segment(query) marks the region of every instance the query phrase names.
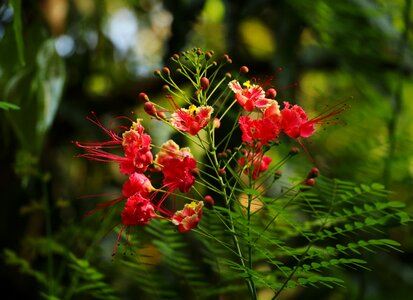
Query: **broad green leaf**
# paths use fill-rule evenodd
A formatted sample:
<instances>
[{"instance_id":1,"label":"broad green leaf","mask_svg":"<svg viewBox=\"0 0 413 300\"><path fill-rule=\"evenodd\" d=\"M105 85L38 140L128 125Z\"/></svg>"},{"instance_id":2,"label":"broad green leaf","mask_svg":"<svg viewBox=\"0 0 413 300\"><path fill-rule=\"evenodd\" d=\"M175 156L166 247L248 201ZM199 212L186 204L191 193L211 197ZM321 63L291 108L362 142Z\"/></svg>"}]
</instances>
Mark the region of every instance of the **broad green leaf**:
<instances>
[{"instance_id":1,"label":"broad green leaf","mask_svg":"<svg viewBox=\"0 0 413 300\"><path fill-rule=\"evenodd\" d=\"M37 87L38 103L36 131L42 142L45 134L52 124L60 102L63 90L66 74L65 67L63 61L56 51L54 45L54 40L47 40L39 50L36 60L38 70L37 79Z\"/></svg>"},{"instance_id":2,"label":"broad green leaf","mask_svg":"<svg viewBox=\"0 0 413 300\"><path fill-rule=\"evenodd\" d=\"M54 48L54 41L51 39L45 41L39 49L36 55L36 65L24 68L19 71L11 78L7 84L4 97L20 107L20 110L7 111L7 115L9 120L22 147L27 151L36 155L41 152L45 137L53 121L59 105L63 90L66 74L65 67L62 58L59 57Z\"/></svg>"}]
</instances>

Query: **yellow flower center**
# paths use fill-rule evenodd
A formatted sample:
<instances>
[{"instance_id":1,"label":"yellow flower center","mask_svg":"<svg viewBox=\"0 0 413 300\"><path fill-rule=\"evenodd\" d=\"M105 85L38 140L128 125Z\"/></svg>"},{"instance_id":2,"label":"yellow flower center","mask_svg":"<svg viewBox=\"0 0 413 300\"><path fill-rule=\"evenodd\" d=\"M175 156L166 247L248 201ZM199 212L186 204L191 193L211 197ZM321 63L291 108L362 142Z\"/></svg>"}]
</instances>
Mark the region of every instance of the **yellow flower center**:
<instances>
[{"instance_id":1,"label":"yellow flower center","mask_svg":"<svg viewBox=\"0 0 413 300\"><path fill-rule=\"evenodd\" d=\"M251 86L249 79L248 81L244 82L243 84L246 88L250 88Z\"/></svg>"},{"instance_id":2,"label":"yellow flower center","mask_svg":"<svg viewBox=\"0 0 413 300\"><path fill-rule=\"evenodd\" d=\"M191 115L197 112L198 108L194 105L192 103L188 109L188 110Z\"/></svg>"}]
</instances>

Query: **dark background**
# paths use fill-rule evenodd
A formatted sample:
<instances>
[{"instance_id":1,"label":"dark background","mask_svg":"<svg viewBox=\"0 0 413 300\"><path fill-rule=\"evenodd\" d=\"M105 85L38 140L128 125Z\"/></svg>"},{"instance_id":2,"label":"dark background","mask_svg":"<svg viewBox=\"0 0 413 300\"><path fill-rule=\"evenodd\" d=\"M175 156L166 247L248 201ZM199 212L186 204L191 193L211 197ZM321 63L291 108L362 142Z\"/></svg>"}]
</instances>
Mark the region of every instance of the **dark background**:
<instances>
[{"instance_id":1,"label":"dark background","mask_svg":"<svg viewBox=\"0 0 413 300\"><path fill-rule=\"evenodd\" d=\"M128 282L128 275L109 261L114 235L102 240L109 227L98 217L81 219L82 215L93 207L96 200L81 195L116 193L122 181L114 166L95 163L73 157L80 152L71 142L75 140L90 141L102 138L100 131L84 119L93 110L104 123L117 116L143 113L137 97L140 90L161 99L161 82L153 74L153 70L169 64L169 57L174 53L194 47L213 49L218 57L226 53L232 57L234 71L243 65L249 66L251 75L260 78L272 75L279 92L277 99L300 104L312 115L338 103L347 103L352 107L340 117L338 124L324 127L309 143L308 147L323 175L364 183L380 182L393 192L390 197L405 203L408 211L412 212L413 160L413 103L412 8L410 0L356 0L334 1L325 0L253 1L196 0L156 1L41 0L33 1L21 1L0 1L0 175L2 209L0 217L1 248L11 249L32 266L25 272L15 266L3 265L5 258L12 259L3 252L0 284L5 295L7 290L17 298L36 299L45 288L34 277L44 274L66 280L63 269L66 261L59 256L68 249L107 275L109 284L117 289L123 299L139 299ZM413 238L410 225L389 230L389 236L402 244L402 252L382 252L366 257L373 271L343 272L347 288L297 290L285 294L284 299L408 299L413 289ZM296 161L295 171L300 172L311 168L311 163L304 158Z\"/></svg>"}]
</instances>

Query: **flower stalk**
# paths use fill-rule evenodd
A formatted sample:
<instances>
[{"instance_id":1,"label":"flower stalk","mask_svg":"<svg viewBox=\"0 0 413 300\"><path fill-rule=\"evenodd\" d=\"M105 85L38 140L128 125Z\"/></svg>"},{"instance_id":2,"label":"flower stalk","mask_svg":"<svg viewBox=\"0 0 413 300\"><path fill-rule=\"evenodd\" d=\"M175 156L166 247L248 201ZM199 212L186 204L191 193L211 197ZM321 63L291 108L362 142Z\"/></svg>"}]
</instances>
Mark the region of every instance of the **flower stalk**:
<instances>
[{"instance_id":1,"label":"flower stalk","mask_svg":"<svg viewBox=\"0 0 413 300\"><path fill-rule=\"evenodd\" d=\"M178 66L174 71L167 67L153 72L166 83L164 91L171 107L165 107L151 101L149 96L142 92L138 96L144 103L144 110L150 118L167 124L201 149L202 155L192 153L190 148L177 144L172 138L161 145L153 145L151 135L147 133L142 119L133 120L122 118L129 125L119 125L113 128L106 128L94 114L89 120L103 130L109 139L102 142L74 142L86 152L78 156L102 162L113 162L119 164L119 172L126 177L121 196L106 203L100 204L91 212L114 205L124 206L118 220L120 227L118 238L119 242L127 227L146 226L153 219L169 222L181 233L194 231L217 242L236 256L234 263L238 266L247 287L251 299L257 299L257 291L260 287L255 281L255 245L277 218L278 214L272 217L259 235L253 229L263 213L267 213L263 200L268 182L275 183L281 175L281 167L298 152L290 152L274 164L268 150L279 145L279 137L283 135L299 142L313 135L318 125L327 124L329 118L341 112L342 107L310 119L302 107L284 101L282 109L276 99L277 90L268 83L262 84L252 78L241 83L228 72L222 75L223 68L233 61L227 54L218 61L212 59L213 52L193 49L173 56L172 61ZM220 241L201 224L204 214L217 217L231 242ZM179 86L173 78L175 72L186 79L191 90L187 93L188 87ZM308 186L315 185L315 168L303 182ZM250 69L244 65L237 76L246 76ZM187 106L181 107L173 97L181 97ZM233 215L241 210L243 221L239 221ZM176 207L176 198L184 202L183 207ZM285 205L289 205L296 197L292 197ZM242 143L238 144L236 136L241 137ZM262 206L257 211L255 201ZM246 193L246 203L241 202ZM118 153L112 153L117 147ZM154 177L161 177L155 182ZM209 193L216 195L214 199ZM206 206L208 213L204 213Z\"/></svg>"}]
</instances>

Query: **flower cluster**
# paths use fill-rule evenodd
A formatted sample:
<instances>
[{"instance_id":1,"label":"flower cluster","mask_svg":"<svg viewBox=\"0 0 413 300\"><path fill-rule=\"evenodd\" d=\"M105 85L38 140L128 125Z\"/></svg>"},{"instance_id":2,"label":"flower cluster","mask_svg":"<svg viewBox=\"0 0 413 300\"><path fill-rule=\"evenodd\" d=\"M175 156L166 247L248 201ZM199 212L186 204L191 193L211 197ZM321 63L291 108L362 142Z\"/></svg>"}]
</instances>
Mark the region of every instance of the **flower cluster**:
<instances>
[{"instance_id":1,"label":"flower cluster","mask_svg":"<svg viewBox=\"0 0 413 300\"><path fill-rule=\"evenodd\" d=\"M283 102L283 109L281 110L278 102L274 99L277 94L275 88L270 88L266 91L259 84L253 84L248 80L241 85L237 80L232 80L228 85L235 95L236 101L249 113L256 112L255 117L244 115L239 118L239 126L242 132L242 140L247 149L243 149L244 156L239 160L239 164L244 167L244 173L249 174L252 168L251 179L256 179L262 172L266 171L272 159L263 153L270 148L272 142L276 141L281 133L284 133L291 138L296 139L310 137L315 131L315 125L324 123L330 117L342 111L342 108L320 115L313 119L309 119L303 108L297 105L292 105L286 101Z\"/></svg>"},{"instance_id":2,"label":"flower cluster","mask_svg":"<svg viewBox=\"0 0 413 300\"><path fill-rule=\"evenodd\" d=\"M170 221L181 232L186 232L196 227L200 221L205 200L206 207L212 207L215 202L211 195L205 195L209 190L223 197L225 205L229 205L235 189L226 194L226 188L235 182L243 182L237 178L226 183L226 169L229 168L233 177L248 173L251 182L257 180L269 168L272 158L264 153L277 143L279 136L283 133L293 139L309 138L315 131L315 125L326 123L327 119L341 111L341 108L309 120L306 112L299 106L284 102L282 110L276 100L277 92L273 87L267 89L251 80L246 81L242 84L229 73L219 78L220 70L232 60L225 54L220 62L212 61L213 52L194 49L173 56L172 61L178 65L176 72L187 78L190 86L183 89L172 78L170 69L166 67L154 73L165 82L164 89L169 108L150 100L148 95L143 92L139 94L144 110L149 117L164 123L185 136L204 151L206 162L202 162L202 169L188 147L180 147L174 140L169 140L158 146L153 145L151 136L146 133L141 119L137 119L128 126L119 126L113 129L106 129L94 114L89 120L102 129L110 139L103 142L75 143L86 152L78 156L98 161L119 163L119 173L128 176L123 185L122 196L98 207L107 207L118 202L125 202L120 218L123 227L145 225L155 218ZM223 140L216 143L215 134L224 118L237 102L243 109L242 115L234 121L232 127ZM241 131L242 145L235 150L225 149L231 141L231 137L238 127ZM181 196L185 203L181 210L171 211L165 200ZM154 188L157 184L150 178L157 177L160 173L162 182L159 188ZM240 69L243 76L249 70L245 66ZM308 178L307 186L313 184L314 176ZM114 148L118 148L121 154L113 154ZM237 162L238 170L232 168L233 162ZM218 153L218 148L224 148L222 152Z\"/></svg>"},{"instance_id":3,"label":"flower cluster","mask_svg":"<svg viewBox=\"0 0 413 300\"><path fill-rule=\"evenodd\" d=\"M191 153L189 148L180 148L174 141L170 140L164 143L154 160L151 150L151 137L146 132L141 123L141 119L137 119L130 127L121 126L112 130L105 128L93 113L93 118L87 118L100 127L111 139L104 142L81 143L76 141L77 146L84 149L86 153L79 155L93 160L118 163L120 173L129 176L122 187L122 196L97 207L106 207L120 201L125 201L121 216L122 226L131 226L146 225L154 218L166 219L172 222L182 232L188 231L197 226L202 213L203 202L199 201L186 204L183 209L173 212L162 205L165 199L177 189L186 194L194 184L197 171L197 163ZM163 176L163 183L165 190L155 189L149 175L154 172L161 172ZM120 148L123 155L113 154L110 150ZM162 196L157 196L162 192ZM120 129L121 133L117 133Z\"/></svg>"}]
</instances>

